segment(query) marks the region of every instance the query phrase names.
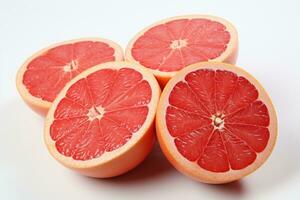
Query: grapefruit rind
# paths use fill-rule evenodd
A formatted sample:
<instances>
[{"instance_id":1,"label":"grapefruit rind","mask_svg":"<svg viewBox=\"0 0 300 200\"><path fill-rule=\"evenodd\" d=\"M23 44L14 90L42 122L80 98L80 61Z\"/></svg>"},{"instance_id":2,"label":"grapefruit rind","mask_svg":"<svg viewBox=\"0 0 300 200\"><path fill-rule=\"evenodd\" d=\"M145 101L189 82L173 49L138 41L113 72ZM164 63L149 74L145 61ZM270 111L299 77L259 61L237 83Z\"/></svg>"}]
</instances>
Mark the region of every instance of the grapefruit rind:
<instances>
[{"instance_id":1,"label":"grapefruit rind","mask_svg":"<svg viewBox=\"0 0 300 200\"><path fill-rule=\"evenodd\" d=\"M51 155L58 161L65 166L88 176L102 178L110 177L119 175L128 171L140 163L148 155L152 148L155 140L154 129L154 121L158 102L160 95L160 88L154 76L138 64L126 62L118 62L109 62L97 65L81 73L71 80L62 90L52 104L46 117L44 129L44 141ZM130 68L140 72L143 76L143 80L148 81L152 91L152 96L148 106L149 110L145 122L138 131L134 133L129 141L117 149L110 152L106 152L99 157L84 161L80 160L76 160L70 157L67 157L58 152L55 145L55 141L50 137L50 126L54 119L54 113L59 102L65 97L66 93L71 86L79 80L98 70L107 69L120 69L122 68Z\"/></svg>"},{"instance_id":2,"label":"grapefruit rind","mask_svg":"<svg viewBox=\"0 0 300 200\"><path fill-rule=\"evenodd\" d=\"M135 41L147 31L151 28L157 26L157 25L166 23L173 20L180 19L193 19L198 18L207 19L219 22L224 25L226 26L227 30L230 34L230 40L225 51L218 57L214 59L209 60L209 61L218 62L223 62L233 64L235 64L237 58L238 50L238 35L237 31L233 25L228 21L222 18L216 16L206 15L183 15L181 16L177 16L165 19L157 22L145 28L137 34L134 37L128 44L125 51L125 60L135 62L139 64L140 64L132 55L131 51ZM161 86L167 85L166 84L171 77L176 76L174 75L178 72L175 71L171 72L165 72L148 68L147 69L151 71L158 80Z\"/></svg>"},{"instance_id":3,"label":"grapefruit rind","mask_svg":"<svg viewBox=\"0 0 300 200\"><path fill-rule=\"evenodd\" d=\"M43 100L30 94L28 90L24 84L23 83L23 77L25 72L26 72L28 64L34 59L39 56L51 49L58 46L82 41L96 41L103 42L107 44L114 49L115 53L114 52L115 60L118 61L122 61L123 59L123 51L121 47L113 41L106 39L94 37L91 37L87 38L83 38L70 40L53 44L41 50L40 50L31 56L24 62L20 68L17 73L16 80L16 86L18 91L22 98L29 107L36 112L43 116L45 116L50 107L52 103L48 101Z\"/></svg>"},{"instance_id":4,"label":"grapefruit rind","mask_svg":"<svg viewBox=\"0 0 300 200\"><path fill-rule=\"evenodd\" d=\"M240 68L230 64L215 62L200 62L187 67L182 70L169 81L162 92L156 116L156 130L159 143L163 151L167 158L178 171L198 181L206 183L219 184L231 182L239 179L251 173L260 167L267 159L270 155L276 142L277 136L277 117L275 109L270 98L265 90L262 86L252 75ZM181 155L175 145L173 138L168 131L166 123L166 110L169 104L168 100L170 93L175 85L180 81L184 81L185 76L189 73L199 69L220 69L232 71L239 76L244 76L255 86L259 93L258 100L262 100L266 105L268 109L270 118L270 123L269 127L270 137L267 145L263 151L257 154L256 160L251 164L245 168L240 170L230 170L226 172L218 173L209 171L202 168L195 162L191 162Z\"/></svg>"}]
</instances>

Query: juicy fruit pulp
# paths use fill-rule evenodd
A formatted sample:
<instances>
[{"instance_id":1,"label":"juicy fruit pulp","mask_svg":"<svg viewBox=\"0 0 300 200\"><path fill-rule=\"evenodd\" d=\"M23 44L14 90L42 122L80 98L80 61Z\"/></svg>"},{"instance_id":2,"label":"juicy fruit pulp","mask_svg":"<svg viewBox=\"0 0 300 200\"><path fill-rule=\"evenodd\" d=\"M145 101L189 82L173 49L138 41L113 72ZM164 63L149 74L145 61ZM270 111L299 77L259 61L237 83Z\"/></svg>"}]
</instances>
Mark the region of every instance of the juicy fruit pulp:
<instances>
[{"instance_id":1,"label":"juicy fruit pulp","mask_svg":"<svg viewBox=\"0 0 300 200\"><path fill-rule=\"evenodd\" d=\"M162 24L159 24L149 29L133 43L131 51L132 57L142 65L148 68L165 72L170 72L177 71L188 65L202 61L207 61L219 57L226 49L231 37L225 26L219 22L204 18L186 19L175 19Z\"/></svg>"},{"instance_id":2,"label":"juicy fruit pulp","mask_svg":"<svg viewBox=\"0 0 300 200\"><path fill-rule=\"evenodd\" d=\"M87 160L99 157L106 152L110 152L119 148L128 142L133 135L141 128L145 121L149 110L148 105L151 100L152 93L151 88L148 82L144 80L142 74L132 69L124 67L120 69L102 69L90 74L74 83L67 91L65 97L61 99L56 108L53 121L50 130L50 135L55 144L57 151L67 157L71 157L75 160Z\"/></svg>"},{"instance_id":3,"label":"juicy fruit pulp","mask_svg":"<svg viewBox=\"0 0 300 200\"><path fill-rule=\"evenodd\" d=\"M45 101L52 102L60 91L65 85L68 82L79 73L93 66L101 63L115 60L115 49L108 45L107 43L99 41L79 41L75 42L63 44L47 50L47 51L36 57L27 64L25 73L24 73L22 82L25 86L30 94Z\"/></svg>"},{"instance_id":4,"label":"juicy fruit pulp","mask_svg":"<svg viewBox=\"0 0 300 200\"><path fill-rule=\"evenodd\" d=\"M226 172L230 170L239 170L245 168L253 163L260 152L264 151L268 143L270 135L268 127L270 123L269 111L264 102L258 99L259 95L257 88L245 77L239 76L235 73L227 70L211 69L201 69L188 73L183 80L178 82L171 91L169 98L169 104L166 111L166 125L170 134L174 140L175 146L182 156L188 160L197 163L198 166L212 172Z\"/></svg>"}]
</instances>

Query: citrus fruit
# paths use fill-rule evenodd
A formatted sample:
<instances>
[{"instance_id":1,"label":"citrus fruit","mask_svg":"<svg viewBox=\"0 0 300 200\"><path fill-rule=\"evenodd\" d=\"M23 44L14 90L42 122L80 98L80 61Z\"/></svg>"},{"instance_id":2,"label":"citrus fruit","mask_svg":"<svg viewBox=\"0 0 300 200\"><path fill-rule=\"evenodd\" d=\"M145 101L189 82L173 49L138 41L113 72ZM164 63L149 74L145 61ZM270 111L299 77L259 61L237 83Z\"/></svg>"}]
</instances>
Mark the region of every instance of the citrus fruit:
<instances>
[{"instance_id":1,"label":"citrus fruit","mask_svg":"<svg viewBox=\"0 0 300 200\"><path fill-rule=\"evenodd\" d=\"M237 32L231 23L219 17L204 15L192 15L188 16L182 16L166 19L158 22L146 28L136 35L128 45L126 52L126 60L137 62L151 70L158 80L162 87L166 84L169 79L176 74L176 72L189 65L197 62L206 61L214 61L225 62L234 64L236 60L238 48L238 41Z\"/></svg>"},{"instance_id":2,"label":"citrus fruit","mask_svg":"<svg viewBox=\"0 0 300 200\"><path fill-rule=\"evenodd\" d=\"M62 90L54 101L46 117L44 138L47 146L52 156L64 165L81 173L88 176L102 178L116 176L126 172L134 167L142 161L149 153L153 145L155 137L154 130L154 121L156 109L160 94L160 88L154 76L142 67L134 63L120 62L108 62L93 67L83 72L70 81Z\"/></svg>"},{"instance_id":3,"label":"citrus fruit","mask_svg":"<svg viewBox=\"0 0 300 200\"><path fill-rule=\"evenodd\" d=\"M22 65L17 74L16 84L19 92L24 101L36 112L42 115L46 115L47 112L53 101L59 92L64 86L65 84L82 71L100 63L117 60L123 60L123 53L121 47L109 40L97 38L83 38L85 39L80 39L63 42L53 45L39 51L32 56Z\"/></svg>"},{"instance_id":4,"label":"citrus fruit","mask_svg":"<svg viewBox=\"0 0 300 200\"><path fill-rule=\"evenodd\" d=\"M184 174L202 182L211 183L224 183L233 181L242 178L255 170L263 164L271 153L275 143L277 135L277 120L275 111L269 96L263 88L253 76L241 69L233 65L229 64L214 62L204 62L194 64L184 69L172 78L165 87L159 103L156 119L156 130L161 148L168 159L176 168Z\"/></svg>"}]
</instances>

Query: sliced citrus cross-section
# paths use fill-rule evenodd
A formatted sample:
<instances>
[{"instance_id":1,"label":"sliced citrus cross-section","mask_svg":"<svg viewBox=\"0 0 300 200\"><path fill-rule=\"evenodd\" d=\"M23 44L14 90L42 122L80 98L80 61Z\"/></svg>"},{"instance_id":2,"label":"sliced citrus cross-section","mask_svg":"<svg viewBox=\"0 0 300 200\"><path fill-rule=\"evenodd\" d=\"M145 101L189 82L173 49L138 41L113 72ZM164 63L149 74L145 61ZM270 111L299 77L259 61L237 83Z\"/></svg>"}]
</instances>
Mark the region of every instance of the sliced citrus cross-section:
<instances>
[{"instance_id":1,"label":"sliced citrus cross-section","mask_svg":"<svg viewBox=\"0 0 300 200\"><path fill-rule=\"evenodd\" d=\"M224 183L233 181L241 178L252 172L262 165L270 155L275 143L277 135L277 120L275 110L269 97L266 92L256 79L240 68L229 64L214 62L204 62L194 64L185 68L169 81L162 93L158 108L156 119L156 128L159 142L163 151L166 156L175 167L184 174L202 182L213 183Z\"/></svg>"},{"instance_id":2,"label":"sliced citrus cross-section","mask_svg":"<svg viewBox=\"0 0 300 200\"><path fill-rule=\"evenodd\" d=\"M166 19L158 22L146 28L136 35L128 45L126 52L126 59L128 60L137 62L152 71L158 80L161 86L164 86L170 78L176 74L176 72L189 65L201 61L214 61L225 62L234 64L236 60L238 49L238 40L237 33L232 24L222 18L204 15L192 15L188 16L182 16Z\"/></svg>"},{"instance_id":3,"label":"sliced citrus cross-section","mask_svg":"<svg viewBox=\"0 0 300 200\"><path fill-rule=\"evenodd\" d=\"M45 142L52 156L64 165L85 175L89 176L102 178L116 176L126 172L134 167L142 161L149 153L153 145L155 137L154 130L154 122L155 114L160 94L160 88L154 76L142 67L134 63L122 62L110 62L98 65L83 72L70 81L58 95L51 107L47 115L45 125Z\"/></svg>"},{"instance_id":4,"label":"sliced citrus cross-section","mask_svg":"<svg viewBox=\"0 0 300 200\"><path fill-rule=\"evenodd\" d=\"M60 91L65 85L68 82L79 73L95 65L110 61L119 61L123 60L123 52L120 46L113 42L105 39L95 38L85 38L83 39L79 39L58 43L39 51L29 58L21 67L17 74L17 78L16 82L18 91L23 99L32 109L40 114L45 115L50 107L52 102Z\"/></svg>"}]
</instances>

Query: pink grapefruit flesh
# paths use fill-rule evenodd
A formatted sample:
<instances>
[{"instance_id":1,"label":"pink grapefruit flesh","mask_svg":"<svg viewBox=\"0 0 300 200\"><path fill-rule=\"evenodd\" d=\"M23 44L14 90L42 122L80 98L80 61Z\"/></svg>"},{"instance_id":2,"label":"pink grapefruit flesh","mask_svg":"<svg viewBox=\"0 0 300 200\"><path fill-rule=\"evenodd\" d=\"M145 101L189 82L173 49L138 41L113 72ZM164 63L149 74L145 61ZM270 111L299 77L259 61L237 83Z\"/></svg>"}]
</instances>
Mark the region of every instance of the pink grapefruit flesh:
<instances>
[{"instance_id":1,"label":"pink grapefruit flesh","mask_svg":"<svg viewBox=\"0 0 300 200\"><path fill-rule=\"evenodd\" d=\"M123 173L134 167L145 158L151 149L154 140L153 129L153 123L160 90L158 84L152 74L142 69L139 65L123 62L109 62L92 68L79 75L68 84L58 96L50 110L47 116L45 133L46 143L52 155L66 166L79 171L88 176L103 177L109 177L118 175ZM126 158L126 163L119 162L116 167L115 161ZM111 169L104 169L104 165L111 162ZM133 151L135 152L133 157L127 157Z\"/></svg>"},{"instance_id":2,"label":"pink grapefruit flesh","mask_svg":"<svg viewBox=\"0 0 300 200\"><path fill-rule=\"evenodd\" d=\"M275 111L270 99L265 91L259 83L249 74L239 68L232 65L221 63L209 63L203 63L195 64L187 68L174 77L166 87L162 95L158 109L157 118L157 131L159 140L163 150L171 162L181 171L185 174L204 182L217 183L229 182L240 178L250 173L260 166L269 156L274 145L277 134L277 123Z\"/></svg>"},{"instance_id":3,"label":"pink grapefruit flesh","mask_svg":"<svg viewBox=\"0 0 300 200\"><path fill-rule=\"evenodd\" d=\"M183 16L167 19L156 23L146 28L133 39L129 44L126 53L126 59L137 62L152 71L163 86L169 78L173 76L176 72L189 65L197 62L206 61L217 61L235 63L237 51L237 34L234 27L228 22L221 18L210 16L195 15L193 16Z\"/></svg>"},{"instance_id":4,"label":"pink grapefruit flesh","mask_svg":"<svg viewBox=\"0 0 300 200\"><path fill-rule=\"evenodd\" d=\"M20 69L17 76L17 86L20 93L24 100L35 110L43 114L44 115L57 95L67 82L83 71L95 65L106 62L123 59L121 47L112 42L107 40L95 38L89 38L87 39L73 40L53 45L40 51L27 60Z\"/></svg>"}]
</instances>

